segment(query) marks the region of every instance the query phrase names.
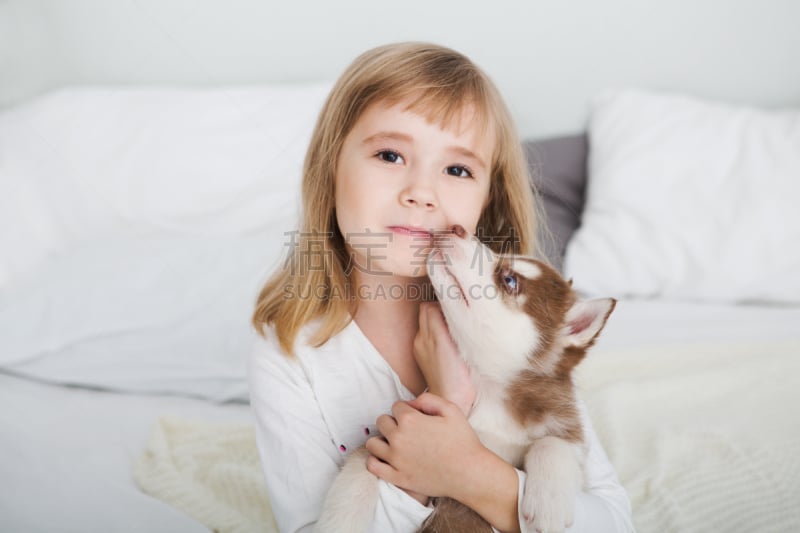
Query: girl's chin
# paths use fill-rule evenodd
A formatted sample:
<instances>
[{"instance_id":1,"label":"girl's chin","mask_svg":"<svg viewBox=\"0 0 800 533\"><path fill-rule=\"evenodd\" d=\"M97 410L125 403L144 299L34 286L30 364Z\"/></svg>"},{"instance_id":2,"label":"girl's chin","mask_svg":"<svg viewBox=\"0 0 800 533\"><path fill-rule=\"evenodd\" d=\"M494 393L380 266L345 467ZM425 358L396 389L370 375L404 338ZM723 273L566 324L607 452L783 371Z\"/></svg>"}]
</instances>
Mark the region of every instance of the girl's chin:
<instances>
[{"instance_id":1,"label":"girl's chin","mask_svg":"<svg viewBox=\"0 0 800 533\"><path fill-rule=\"evenodd\" d=\"M361 275L372 276L377 278L384 277L424 278L427 277L427 270L425 260L420 261L416 260L410 263L406 262L373 261L370 269L360 272Z\"/></svg>"},{"instance_id":2,"label":"girl's chin","mask_svg":"<svg viewBox=\"0 0 800 533\"><path fill-rule=\"evenodd\" d=\"M430 250L426 248L398 246L396 242L395 245L369 250L354 249L350 251L355 255L352 259L357 264L351 264L352 270L357 270L359 276L377 278L384 277L427 278L427 257Z\"/></svg>"}]
</instances>

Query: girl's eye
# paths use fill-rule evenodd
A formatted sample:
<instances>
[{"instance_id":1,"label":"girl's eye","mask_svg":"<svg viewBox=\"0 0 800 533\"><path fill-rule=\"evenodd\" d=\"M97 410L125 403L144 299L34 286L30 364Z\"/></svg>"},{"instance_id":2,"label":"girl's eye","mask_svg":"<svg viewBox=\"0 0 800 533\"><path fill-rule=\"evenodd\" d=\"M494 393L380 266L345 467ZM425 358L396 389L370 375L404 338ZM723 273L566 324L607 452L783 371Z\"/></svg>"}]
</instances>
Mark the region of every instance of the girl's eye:
<instances>
[{"instance_id":1,"label":"girl's eye","mask_svg":"<svg viewBox=\"0 0 800 533\"><path fill-rule=\"evenodd\" d=\"M390 163L394 163L398 161L398 159L402 161L402 156L398 153L394 151L390 150L382 150L378 152L377 151L376 156L383 161Z\"/></svg>"},{"instance_id":2,"label":"girl's eye","mask_svg":"<svg viewBox=\"0 0 800 533\"><path fill-rule=\"evenodd\" d=\"M450 175L465 178L473 177L472 173L467 167L461 166L451 166L447 168L447 173ZM455 173L451 172L453 169Z\"/></svg>"},{"instance_id":3,"label":"girl's eye","mask_svg":"<svg viewBox=\"0 0 800 533\"><path fill-rule=\"evenodd\" d=\"M516 293L518 289L518 282L517 278L515 274L510 272L508 272L503 274L503 283L507 291L512 294Z\"/></svg>"}]
</instances>

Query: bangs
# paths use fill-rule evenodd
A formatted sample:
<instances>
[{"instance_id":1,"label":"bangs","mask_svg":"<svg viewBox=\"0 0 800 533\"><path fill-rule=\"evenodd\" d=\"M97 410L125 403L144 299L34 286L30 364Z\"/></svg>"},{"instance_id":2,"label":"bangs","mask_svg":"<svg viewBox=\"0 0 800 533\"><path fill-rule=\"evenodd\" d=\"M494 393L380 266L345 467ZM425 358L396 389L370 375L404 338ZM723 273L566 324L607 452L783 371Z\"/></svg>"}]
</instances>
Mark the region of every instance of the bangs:
<instances>
[{"instance_id":1,"label":"bangs","mask_svg":"<svg viewBox=\"0 0 800 533\"><path fill-rule=\"evenodd\" d=\"M340 136L345 137L364 110L371 105L379 102L389 106L405 103L404 109L425 118L428 123L461 132L468 126L474 127L485 140L488 134L493 134L492 166L494 166L503 134L505 115L499 95L491 82L481 70L464 55L447 48L427 43L405 42L378 47L359 56L343 76L340 85L334 88L335 95L330 102L334 110L342 110L342 115L332 121L340 126Z\"/></svg>"},{"instance_id":2,"label":"bangs","mask_svg":"<svg viewBox=\"0 0 800 533\"><path fill-rule=\"evenodd\" d=\"M462 128L462 121L466 120L475 123L482 135L485 135L488 125L488 118L492 115L489 111L489 103L480 87L466 85L457 87L427 88L421 89L406 109L425 117L427 121L444 129L452 128L459 132Z\"/></svg>"},{"instance_id":3,"label":"bangs","mask_svg":"<svg viewBox=\"0 0 800 533\"><path fill-rule=\"evenodd\" d=\"M441 129L454 129L460 132L462 128L470 123L476 126L481 136L485 136L494 124L492 117L490 97L484 87L481 79L477 76L464 76L463 68L460 72L462 79L443 79L439 76L433 76L429 84L418 80L403 80L396 84L388 84L387 90L381 95L376 94L377 99L392 105L408 100L410 102L404 109L424 117L429 123L438 125Z\"/></svg>"}]
</instances>

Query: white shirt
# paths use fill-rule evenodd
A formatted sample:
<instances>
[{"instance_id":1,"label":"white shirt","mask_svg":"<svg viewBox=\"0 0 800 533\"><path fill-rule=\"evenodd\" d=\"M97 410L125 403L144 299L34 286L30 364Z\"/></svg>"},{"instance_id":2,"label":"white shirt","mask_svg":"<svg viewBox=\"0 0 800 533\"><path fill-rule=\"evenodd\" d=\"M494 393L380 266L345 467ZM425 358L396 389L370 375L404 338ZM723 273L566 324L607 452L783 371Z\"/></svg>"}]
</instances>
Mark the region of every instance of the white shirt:
<instances>
[{"instance_id":1,"label":"white shirt","mask_svg":"<svg viewBox=\"0 0 800 533\"><path fill-rule=\"evenodd\" d=\"M284 355L271 328L266 328L267 339L257 337L249 361L249 382L251 403L256 425L256 439L273 513L281 533L310 532L320 514L325 497L348 453L364 444L369 437L377 434L375 423L380 414L390 414L392 404L399 400L410 400L415 397L401 382L397 375L355 323L351 321L345 329L317 349L306 344L313 323L302 328L295 345L296 359ZM624 533L632 531L630 502L592 427L581 401L579 405L589 451L586 464L587 490L577 496L574 525L569 532ZM424 506L398 487L381 480L377 509L372 530L381 532L414 533L432 511L432 506ZM518 469L518 510L524 490L525 473ZM526 532L526 523L520 513L520 530Z\"/></svg>"}]
</instances>

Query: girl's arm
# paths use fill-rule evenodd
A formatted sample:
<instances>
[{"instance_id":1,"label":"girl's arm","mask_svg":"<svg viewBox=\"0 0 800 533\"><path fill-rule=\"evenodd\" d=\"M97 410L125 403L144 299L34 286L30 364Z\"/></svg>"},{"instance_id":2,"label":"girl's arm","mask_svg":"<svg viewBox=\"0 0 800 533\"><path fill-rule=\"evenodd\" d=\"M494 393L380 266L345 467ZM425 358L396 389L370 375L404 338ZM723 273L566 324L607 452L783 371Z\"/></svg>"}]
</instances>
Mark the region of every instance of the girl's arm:
<instances>
[{"instance_id":1,"label":"girl's arm","mask_svg":"<svg viewBox=\"0 0 800 533\"><path fill-rule=\"evenodd\" d=\"M384 430L396 434L391 446L376 439L368 440L368 450L390 464L382 463L373 457L368 463L374 474L402 487L425 504L425 499L417 493L435 496L447 495L472 508L497 529L503 531L525 531L527 525L520 512L526 473L514 468L481 444L466 420L475 397L475 390L465 365L458 354L438 305L425 303L420 306L420 328L415 343L415 357L425 377L430 391L436 394L424 394L409 404L398 403L394 420L387 416L383 421ZM587 490L578 495L575 510L575 522L570 531L625 532L632 531L630 502L592 427L583 402L578 403L589 451L586 464ZM413 439L404 451L396 440L404 431L398 431L401 419L412 424L426 424L423 412L440 418L439 423L425 428L406 427ZM415 485L416 477L442 481L438 486ZM409 464L393 467L405 457L410 459ZM459 409L449 408L447 399L455 403ZM445 472L435 472L438 464ZM430 432L435 428L441 430L439 434ZM420 466L416 474L412 473L415 466Z\"/></svg>"},{"instance_id":2,"label":"girl's arm","mask_svg":"<svg viewBox=\"0 0 800 533\"><path fill-rule=\"evenodd\" d=\"M367 440L367 448L373 456L367 462L368 469L382 479L415 493L451 497L470 507L500 531L520 531L517 507L519 480L517 470L482 445L458 406L431 393L424 393L411 402L397 402L393 407L393 416L384 415L378 419L378 428L383 436Z\"/></svg>"},{"instance_id":3,"label":"girl's arm","mask_svg":"<svg viewBox=\"0 0 800 533\"><path fill-rule=\"evenodd\" d=\"M532 531L519 512L526 473L514 468L481 444L462 412L456 405L430 393L425 393L412 402L397 402L393 408L393 417L386 416L379 418L379 429L386 439L372 438L367 443L368 450L381 461L373 457L368 460L368 468L380 478L411 491L434 496L449 496L470 507L500 531ZM632 531L630 503L592 428L581 402L580 407L589 450L586 467L587 489L576 496L574 523L567 531L574 533L628 533Z\"/></svg>"},{"instance_id":4,"label":"girl's arm","mask_svg":"<svg viewBox=\"0 0 800 533\"><path fill-rule=\"evenodd\" d=\"M256 439L272 510L280 531L284 533L311 532L321 512L327 492L337 475L344 456L335 443L318 405L314 390L303 369L296 359L289 359L281 353L274 340L258 338L250 357L248 370L251 405L255 421ZM422 505L396 486L381 480L373 530L378 531L414 532L430 513L432 509Z\"/></svg>"}]
</instances>

